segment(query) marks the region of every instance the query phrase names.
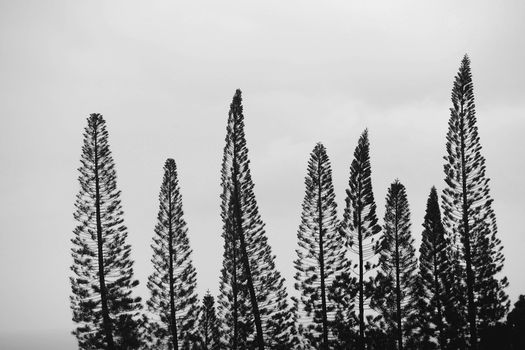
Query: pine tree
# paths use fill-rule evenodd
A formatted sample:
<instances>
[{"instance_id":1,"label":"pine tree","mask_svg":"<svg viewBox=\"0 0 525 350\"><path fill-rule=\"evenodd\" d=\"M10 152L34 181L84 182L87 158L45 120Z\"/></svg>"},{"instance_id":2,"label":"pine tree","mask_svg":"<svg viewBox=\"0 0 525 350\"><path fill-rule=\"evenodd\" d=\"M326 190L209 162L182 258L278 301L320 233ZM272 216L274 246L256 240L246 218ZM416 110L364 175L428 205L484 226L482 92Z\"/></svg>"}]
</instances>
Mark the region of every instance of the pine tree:
<instances>
[{"instance_id":1,"label":"pine tree","mask_svg":"<svg viewBox=\"0 0 525 350\"><path fill-rule=\"evenodd\" d=\"M451 289L446 275L450 270L447 252L448 246L443 226L436 188L432 186L427 202L423 226L422 239L419 251L419 273L416 284L417 296L417 317L418 341L420 349L431 349L435 348L446 349L446 336L445 305L448 299L447 292Z\"/></svg>"},{"instance_id":2,"label":"pine tree","mask_svg":"<svg viewBox=\"0 0 525 350\"><path fill-rule=\"evenodd\" d=\"M127 243L127 229L124 225L120 193L116 186L116 172L108 141L108 134L105 122L101 114L91 114L87 119L88 124L84 133L79 180L80 190L76 198L74 217L78 224L74 229L72 256L74 261L71 269L75 275L70 278L72 289L71 304L73 319L77 326L73 333L77 338L80 349L136 349L142 344L138 328L141 309L141 299L132 295L138 281L133 279L133 262L130 257L131 246Z\"/></svg>"},{"instance_id":3,"label":"pine tree","mask_svg":"<svg viewBox=\"0 0 525 350\"><path fill-rule=\"evenodd\" d=\"M370 261L374 256L374 236L381 231L376 214L376 207L373 194L371 179L371 170L369 150L368 130L365 130L360 137L358 144L354 152L354 159L351 164L350 170L349 187L346 191L346 206L340 228L340 232L347 240L347 244L351 251L358 256L358 302L359 336L358 349L364 349L365 344L364 340L365 334L365 316L364 312L366 295L365 294L365 274L371 270L372 266Z\"/></svg>"},{"instance_id":4,"label":"pine tree","mask_svg":"<svg viewBox=\"0 0 525 350\"><path fill-rule=\"evenodd\" d=\"M203 300L200 312L199 329L201 347L198 349L205 350L220 350L221 346L219 322L216 316L215 305L214 297L208 291L203 298Z\"/></svg>"},{"instance_id":5,"label":"pine tree","mask_svg":"<svg viewBox=\"0 0 525 350\"><path fill-rule=\"evenodd\" d=\"M150 291L150 297L147 303L151 315L149 325L155 349L189 349L191 344L196 341L196 323L198 315L196 288L196 273L191 258L192 252L187 234L187 226L183 217L182 200L177 173L176 162L172 159L167 159L164 166L164 173L159 196L159 209L152 246L153 251L152 262L154 268L153 272L149 277L147 286Z\"/></svg>"},{"instance_id":6,"label":"pine tree","mask_svg":"<svg viewBox=\"0 0 525 350\"><path fill-rule=\"evenodd\" d=\"M513 349L525 349L525 295L520 295L513 308L508 314L507 319L507 326L511 335Z\"/></svg>"},{"instance_id":7,"label":"pine tree","mask_svg":"<svg viewBox=\"0 0 525 350\"><path fill-rule=\"evenodd\" d=\"M221 275L218 311L221 322L224 345L236 349L243 349L252 347L274 349L287 349L293 324L283 279L275 266L275 257L271 252L255 198L249 166L248 153L244 132L244 120L241 91L237 90L230 106L223 160L221 180L223 191L221 195L221 216L223 221L224 257Z\"/></svg>"},{"instance_id":8,"label":"pine tree","mask_svg":"<svg viewBox=\"0 0 525 350\"><path fill-rule=\"evenodd\" d=\"M461 278L466 288L467 301L466 305L469 333L470 349L478 349L478 331L493 325L503 317L508 309L508 298L503 289L508 285L506 277L499 277L504 261L501 242L497 237L496 220L489 191L489 180L485 174L485 160L481 153L481 148L476 121L473 87L469 58L465 54L455 80L451 95L453 104L449 121L449 129L447 135L447 152L444 166L446 186L443 195L444 224L452 238L453 245L457 247L457 255L462 263Z\"/></svg>"},{"instance_id":9,"label":"pine tree","mask_svg":"<svg viewBox=\"0 0 525 350\"><path fill-rule=\"evenodd\" d=\"M295 287L300 293L297 310L300 317L299 321L304 329L304 335L308 342L309 347L313 349L329 349L333 336L329 325L333 321L336 308L330 301L327 294L334 280L342 271L345 266L345 250L337 231L338 225L335 197L332 181L330 162L324 146L319 142L312 152L308 164L308 171L305 179L306 191L302 206L303 210L297 236L298 240L297 258L294 263L296 271L295 277L296 281Z\"/></svg>"},{"instance_id":10,"label":"pine tree","mask_svg":"<svg viewBox=\"0 0 525 350\"><path fill-rule=\"evenodd\" d=\"M379 254L379 270L376 280L377 289L371 305L379 311L389 333L396 341L398 350L403 350L404 338L410 335L411 330L408 324L408 320L414 308L412 304L413 299L413 287L416 281L415 271L417 264L410 227L410 214L405 187L397 179L391 185L387 192L383 234L376 247Z\"/></svg>"}]
</instances>

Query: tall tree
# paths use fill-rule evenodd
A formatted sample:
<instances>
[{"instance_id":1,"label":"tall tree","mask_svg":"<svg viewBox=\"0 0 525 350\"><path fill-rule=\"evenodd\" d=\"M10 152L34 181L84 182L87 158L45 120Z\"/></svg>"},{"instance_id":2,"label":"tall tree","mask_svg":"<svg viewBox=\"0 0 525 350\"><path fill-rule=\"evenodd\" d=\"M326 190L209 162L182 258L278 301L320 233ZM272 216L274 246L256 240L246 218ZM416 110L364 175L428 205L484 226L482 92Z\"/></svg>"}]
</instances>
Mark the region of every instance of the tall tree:
<instances>
[{"instance_id":1,"label":"tall tree","mask_svg":"<svg viewBox=\"0 0 525 350\"><path fill-rule=\"evenodd\" d=\"M199 327L199 332L201 340L201 347L198 349L205 350L221 350L220 332L218 318L216 317L215 304L214 298L208 291L203 298L202 304L200 312Z\"/></svg>"},{"instance_id":2,"label":"tall tree","mask_svg":"<svg viewBox=\"0 0 525 350\"><path fill-rule=\"evenodd\" d=\"M415 255L414 243L411 233L410 212L405 187L397 179L391 185L387 192L383 234L377 246L379 257L379 266L380 270L376 278L377 288L375 297L371 305L379 311L385 323L389 333L396 341L398 350L402 350L404 346L404 339L411 331L407 324L410 316L413 311L413 287L416 281L415 270L417 266L417 261Z\"/></svg>"},{"instance_id":3,"label":"tall tree","mask_svg":"<svg viewBox=\"0 0 525 350\"><path fill-rule=\"evenodd\" d=\"M298 240L297 258L294 263L296 271L295 277L296 281L295 288L301 293L297 309L299 316L299 322L304 326L304 335L307 339L309 348L316 349L329 349L332 332L329 326L333 320L336 307L328 298L327 293L335 278L341 273L346 261L344 246L339 236L335 197L332 181L330 162L324 146L319 142L312 152L308 164L308 171L305 179L306 191L302 206L303 210L297 236Z\"/></svg>"},{"instance_id":4,"label":"tall tree","mask_svg":"<svg viewBox=\"0 0 525 350\"><path fill-rule=\"evenodd\" d=\"M466 287L467 301L467 319L469 327L470 349L478 349L478 328L482 329L493 325L503 317L508 309L508 298L504 290L508 283L506 277L499 277L504 261L501 243L497 236L496 220L489 191L489 180L485 174L485 160L481 153L481 147L476 120L473 87L469 58L465 55L462 61L452 89L452 107L450 116L444 169L446 186L443 195L444 225L451 235L453 244L458 247L458 254L463 266L461 278Z\"/></svg>"},{"instance_id":5,"label":"tall tree","mask_svg":"<svg viewBox=\"0 0 525 350\"><path fill-rule=\"evenodd\" d=\"M436 188L432 187L427 201L421 243L419 251L419 273L416 284L417 296L415 303L417 307L417 337L421 349L431 349L438 345L438 349L446 349L446 338L445 305L448 299L447 293L451 290L446 274L450 271L450 264L447 253L448 246L442 221Z\"/></svg>"},{"instance_id":6,"label":"tall tree","mask_svg":"<svg viewBox=\"0 0 525 350\"><path fill-rule=\"evenodd\" d=\"M188 349L191 343L196 341L196 323L198 315L196 288L196 273L191 258L192 252L187 234L187 227L183 215L182 200L175 161L171 158L166 160L164 167L164 173L159 196L159 208L152 245L153 255L151 260L153 265L153 272L149 277L147 286L150 291L150 297L147 303L151 315L149 324L151 328L155 349Z\"/></svg>"},{"instance_id":7,"label":"tall tree","mask_svg":"<svg viewBox=\"0 0 525 350\"><path fill-rule=\"evenodd\" d=\"M91 114L87 119L88 124L85 129L79 172L80 190L76 198L74 217L78 224L74 229L72 256L74 261L71 268L75 276L70 278L72 289L71 304L73 319L77 326L73 333L76 336L81 349L137 349L140 345L140 337L138 329L141 307L140 298L132 296L134 288L139 282L133 279L133 262L130 257L131 246L127 243L127 230L123 222L123 213L120 198L120 192L116 186L116 173L108 141L108 134L104 118L99 114Z\"/></svg>"},{"instance_id":8,"label":"tall tree","mask_svg":"<svg viewBox=\"0 0 525 350\"><path fill-rule=\"evenodd\" d=\"M374 245L374 237L381 229L378 223L371 179L371 166L370 164L368 130L365 130L360 137L358 144L354 152L354 158L350 167L349 187L346 191L346 205L343 218L340 227L340 232L347 240L347 244L350 249L358 258L358 269L357 273L358 281L358 299L359 336L358 349L364 349L365 345L364 339L365 335L365 280L365 274L373 268L370 260L375 256Z\"/></svg>"},{"instance_id":9,"label":"tall tree","mask_svg":"<svg viewBox=\"0 0 525 350\"><path fill-rule=\"evenodd\" d=\"M253 345L260 349L286 349L290 333L293 325L287 293L284 286L284 280L275 267L275 257L271 252L255 198L249 166L248 152L244 132L244 120L241 91L237 90L230 106L221 177L222 193L221 215L223 222L224 256L221 276L218 313L221 320L223 340L226 344L234 349L246 348Z\"/></svg>"}]
</instances>

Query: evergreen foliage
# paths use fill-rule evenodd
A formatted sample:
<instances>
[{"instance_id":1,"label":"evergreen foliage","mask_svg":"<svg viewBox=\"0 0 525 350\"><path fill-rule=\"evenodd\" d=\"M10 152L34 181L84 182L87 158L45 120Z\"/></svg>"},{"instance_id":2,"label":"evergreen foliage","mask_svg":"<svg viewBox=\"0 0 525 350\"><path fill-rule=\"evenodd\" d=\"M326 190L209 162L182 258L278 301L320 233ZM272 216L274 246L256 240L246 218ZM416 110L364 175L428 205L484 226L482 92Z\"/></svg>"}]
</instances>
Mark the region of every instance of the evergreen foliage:
<instances>
[{"instance_id":1,"label":"evergreen foliage","mask_svg":"<svg viewBox=\"0 0 525 350\"><path fill-rule=\"evenodd\" d=\"M147 303L148 309L151 313L149 322L150 333L153 337L153 345L155 349L189 349L191 344L197 340L196 323L198 315L196 288L196 273L191 258L192 252L187 234L187 226L183 217L182 200L177 173L176 162L172 159L167 159L164 166L164 173L159 196L159 208L152 246L153 253L151 261L153 265L153 272L149 277L147 285L151 295Z\"/></svg>"},{"instance_id":2,"label":"evergreen foliage","mask_svg":"<svg viewBox=\"0 0 525 350\"><path fill-rule=\"evenodd\" d=\"M306 191L302 207L301 221L297 235L298 241L297 258L294 263L296 271L295 277L296 281L295 287L300 293L297 306L299 328L306 341L306 349L330 349L333 344L333 333L331 327L336 311L336 306L328 296L328 291L334 280L346 266L344 246L337 230L338 226L335 197L332 181L331 166L324 146L318 143L312 152L308 164L308 171L305 179Z\"/></svg>"},{"instance_id":3,"label":"evergreen foliage","mask_svg":"<svg viewBox=\"0 0 525 350\"><path fill-rule=\"evenodd\" d=\"M478 349L478 331L494 325L503 318L508 308L508 298L504 290L508 283L506 277L499 277L504 261L501 242L497 236L496 218L492 208L492 200L489 191L489 180L485 174L485 160L481 153L481 147L476 121L473 86L469 58L464 56L452 89L452 106L447 137L445 163L444 167L446 187L443 193L443 206L444 226L450 235L455 257L461 264L457 270L458 275L456 277L466 292L467 299L465 304L456 306L466 308L470 349Z\"/></svg>"},{"instance_id":4,"label":"evergreen foliage","mask_svg":"<svg viewBox=\"0 0 525 350\"><path fill-rule=\"evenodd\" d=\"M517 302L515 303L513 309L509 313L507 317L507 325L509 329L512 339L513 349L525 349L525 295L520 295Z\"/></svg>"},{"instance_id":5,"label":"evergreen foliage","mask_svg":"<svg viewBox=\"0 0 525 350\"><path fill-rule=\"evenodd\" d=\"M275 266L275 259L268 242L255 198L249 166L248 152L244 132L244 121L241 92L237 90L230 106L221 177L222 189L221 215L223 222L224 254L218 301L218 310L224 345L233 349L247 349L255 347L259 349L288 349L293 326L290 307L283 279Z\"/></svg>"},{"instance_id":6,"label":"evergreen foliage","mask_svg":"<svg viewBox=\"0 0 525 350\"><path fill-rule=\"evenodd\" d=\"M427 202L423 226L422 238L419 253L419 273L416 286L417 294L417 336L421 349L431 349L435 348L446 349L446 326L444 305L447 299L446 293L449 289L446 273L450 270L447 252L448 247L443 226L436 188L432 186Z\"/></svg>"},{"instance_id":7,"label":"evergreen foliage","mask_svg":"<svg viewBox=\"0 0 525 350\"><path fill-rule=\"evenodd\" d=\"M364 349L365 341L365 308L366 300L371 296L364 294L370 288L365 288L365 274L371 271L373 267L371 260L375 256L374 243L375 245L374 237L381 229L378 223L371 179L371 166L370 164L368 130L365 130L360 137L358 144L354 152L354 157L350 168L349 187L346 191L346 205L343 218L340 227L341 234L346 238L349 249L358 259L356 275L357 275L358 301L359 342L358 349Z\"/></svg>"},{"instance_id":8,"label":"evergreen foliage","mask_svg":"<svg viewBox=\"0 0 525 350\"><path fill-rule=\"evenodd\" d=\"M408 321L414 311L414 293L413 286L417 284L415 270L417 266L413 239L411 233L410 212L405 187L397 179L391 185L387 192L383 234L377 245L377 250L379 254L379 270L376 280L375 296L372 300L371 306L379 311L386 332L396 343L396 350L404 349L404 340L412 335L412 328Z\"/></svg>"},{"instance_id":9,"label":"evergreen foliage","mask_svg":"<svg viewBox=\"0 0 525 350\"><path fill-rule=\"evenodd\" d=\"M216 314L214 297L208 291L203 298L200 314L199 324L200 346L199 350L220 350L221 346L220 325Z\"/></svg>"},{"instance_id":10,"label":"evergreen foliage","mask_svg":"<svg viewBox=\"0 0 525 350\"><path fill-rule=\"evenodd\" d=\"M130 257L131 246L127 243L127 229L123 221L123 214L119 191L116 186L116 172L108 141L108 134L105 122L101 114L91 114L87 119L88 124L85 129L79 172L80 190L76 198L74 217L78 224L74 229L72 256L74 261L71 268L74 274L70 279L72 288L71 303L73 314L73 320L77 325L73 333L77 338L80 349L105 349L109 350L126 349L137 349L141 344L140 333L138 329L141 309L140 298L133 296L134 287L138 285L138 281L133 279L133 263Z\"/></svg>"}]
</instances>

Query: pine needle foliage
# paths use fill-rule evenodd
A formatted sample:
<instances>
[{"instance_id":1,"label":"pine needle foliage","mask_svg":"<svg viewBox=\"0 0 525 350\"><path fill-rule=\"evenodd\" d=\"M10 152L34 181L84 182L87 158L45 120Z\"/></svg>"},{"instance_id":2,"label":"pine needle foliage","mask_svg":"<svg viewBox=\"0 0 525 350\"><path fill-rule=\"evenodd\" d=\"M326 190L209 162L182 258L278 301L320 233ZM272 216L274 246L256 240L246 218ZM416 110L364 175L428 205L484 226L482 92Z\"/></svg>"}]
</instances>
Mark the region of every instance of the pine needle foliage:
<instances>
[{"instance_id":1,"label":"pine needle foliage","mask_svg":"<svg viewBox=\"0 0 525 350\"><path fill-rule=\"evenodd\" d=\"M365 295L366 287L365 275L372 270L373 266L371 262L375 255L374 245L375 245L375 237L381 230L376 214L376 206L374 198L371 179L370 148L368 134L368 130L365 130L360 137L358 144L354 152L354 158L350 167L349 187L346 191L346 205L343 218L340 227L340 232L342 236L346 238L349 249L352 254L357 256L357 270L354 275L357 275L358 301L359 339L358 349L364 349L365 325L365 309L366 299L371 296Z\"/></svg>"},{"instance_id":2,"label":"pine needle foliage","mask_svg":"<svg viewBox=\"0 0 525 350\"><path fill-rule=\"evenodd\" d=\"M72 266L73 275L70 279L72 288L71 303L73 314L73 320L77 325L73 333L77 338L80 349L137 349L142 344L138 328L141 309L140 298L133 296L134 287L138 286L138 281L133 279L133 262L130 257L131 247L126 243L128 232L123 220L123 212L120 197L121 192L117 189L115 166L109 146L105 119L99 114L91 114L87 119L87 125L84 132L79 180L80 190L76 198L74 217L78 224L73 231Z\"/></svg>"},{"instance_id":3,"label":"pine needle foliage","mask_svg":"<svg viewBox=\"0 0 525 350\"><path fill-rule=\"evenodd\" d=\"M333 341L333 336L330 325L334 320L336 307L328 296L328 291L334 280L342 271L346 267L344 246L338 232L337 208L333 186L330 162L324 146L319 142L315 147L310 156L307 173L305 180L306 189L302 209L301 221L297 235L298 241L297 258L294 263L296 271L295 278L295 287L300 293L297 307L299 327L307 342L308 349L330 349Z\"/></svg>"},{"instance_id":4,"label":"pine needle foliage","mask_svg":"<svg viewBox=\"0 0 525 350\"><path fill-rule=\"evenodd\" d=\"M200 345L199 350L218 350L222 349L221 346L220 326L216 314L214 297L208 291L203 298L202 305L200 311L199 325Z\"/></svg>"},{"instance_id":5,"label":"pine needle foliage","mask_svg":"<svg viewBox=\"0 0 525 350\"><path fill-rule=\"evenodd\" d=\"M508 284L507 279L500 276L504 261L501 242L497 236L496 218L492 206L492 200L489 189L489 180L486 176L485 158L481 154L481 147L476 118L472 77L469 58L465 54L455 79L452 91L452 104L447 137L445 163L444 167L446 187L442 195L443 205L444 224L457 251L456 254L461 264L459 279L466 289L466 308L470 349L478 349L479 331L494 325L504 317L509 306L508 297L504 290Z\"/></svg>"},{"instance_id":6,"label":"pine needle foliage","mask_svg":"<svg viewBox=\"0 0 525 350\"><path fill-rule=\"evenodd\" d=\"M405 187L396 179L391 185L387 193L383 233L377 247L379 255L379 271L376 277L376 285L375 296L372 301L372 306L379 311L387 332L396 342L397 350L404 350L404 339L410 336L411 330L408 321L414 309L413 302L413 287L416 281L416 276L415 272L417 265L415 254L414 242L411 233L410 212Z\"/></svg>"},{"instance_id":7,"label":"pine needle foliage","mask_svg":"<svg viewBox=\"0 0 525 350\"><path fill-rule=\"evenodd\" d=\"M155 349L190 349L191 344L197 342L197 323L198 311L196 289L196 272L191 259L192 250L187 234L188 229L183 216L182 199L175 161L171 158L166 160L164 167L164 173L159 196L159 208L152 246L153 253L151 261L153 265L153 273L149 276L147 286L150 292L150 297L147 302L148 309L150 313L149 327Z\"/></svg>"},{"instance_id":8,"label":"pine needle foliage","mask_svg":"<svg viewBox=\"0 0 525 350\"><path fill-rule=\"evenodd\" d=\"M260 216L254 192L254 185L251 177L244 130L244 120L241 91L237 90L230 105L221 176L222 192L221 216L223 223L224 253L220 284L220 293L218 297L218 312L221 323L224 346L234 349L290 349L289 342L293 326L288 297L284 284L284 280L275 267L275 259L268 242L264 228L264 224Z\"/></svg>"},{"instance_id":9,"label":"pine needle foliage","mask_svg":"<svg viewBox=\"0 0 525 350\"><path fill-rule=\"evenodd\" d=\"M416 336L421 349L446 349L447 328L449 324L445 319L446 315L445 306L449 300L450 284L448 277L450 263L447 255L448 244L441 218L441 213L436 188L432 186L427 202L423 226L422 238L419 253L419 273L417 281L417 322L416 326L417 330Z\"/></svg>"}]
</instances>

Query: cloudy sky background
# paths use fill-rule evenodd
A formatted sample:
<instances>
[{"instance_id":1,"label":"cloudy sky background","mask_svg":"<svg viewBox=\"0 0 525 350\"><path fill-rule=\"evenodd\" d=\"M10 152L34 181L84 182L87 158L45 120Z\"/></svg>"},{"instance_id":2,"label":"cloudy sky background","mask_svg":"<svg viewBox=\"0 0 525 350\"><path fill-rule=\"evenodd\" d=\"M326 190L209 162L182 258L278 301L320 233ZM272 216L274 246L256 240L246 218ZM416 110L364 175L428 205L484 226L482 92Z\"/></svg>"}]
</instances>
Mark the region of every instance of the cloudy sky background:
<instances>
[{"instance_id":1,"label":"cloudy sky background","mask_svg":"<svg viewBox=\"0 0 525 350\"><path fill-rule=\"evenodd\" d=\"M316 142L323 141L331 158L340 216L354 147L361 132L368 126L370 132L373 185L381 219L387 187L397 177L407 186L417 250L427 196L432 185L443 188L443 160L452 82L464 53L471 55L480 134L506 261L504 272L510 279L509 293L513 302L525 291L523 274L525 235L523 224L525 189L523 182L525 166L525 47L523 43L525 5L524 1L285 1L193 1L0 1L0 349L69 349L74 348L69 297L70 240L75 223L72 217L83 131L88 113L101 112L107 120L129 234L141 295L146 296L145 281L150 271L150 245L158 207L157 198L165 159L172 156L177 161L185 211L201 295L207 289L216 294L222 258L219 173L229 104L236 88L243 89L248 144L257 199L278 266L292 287L294 253L308 157Z\"/></svg>"}]
</instances>

